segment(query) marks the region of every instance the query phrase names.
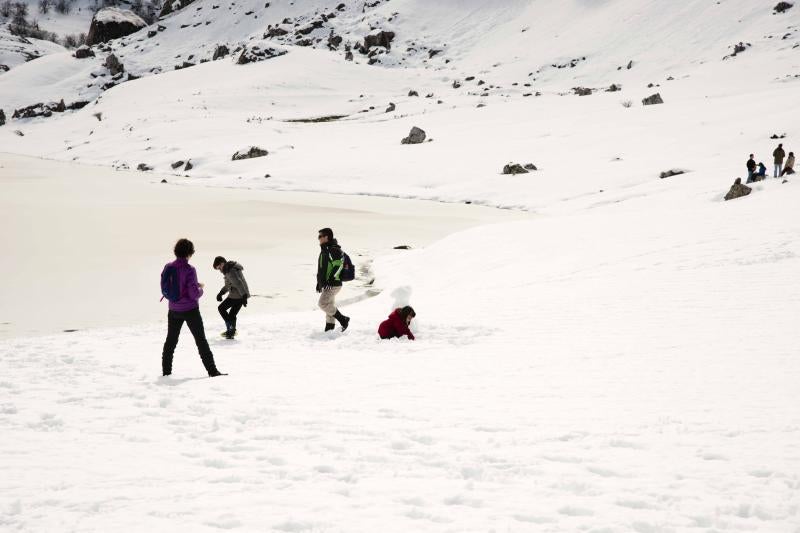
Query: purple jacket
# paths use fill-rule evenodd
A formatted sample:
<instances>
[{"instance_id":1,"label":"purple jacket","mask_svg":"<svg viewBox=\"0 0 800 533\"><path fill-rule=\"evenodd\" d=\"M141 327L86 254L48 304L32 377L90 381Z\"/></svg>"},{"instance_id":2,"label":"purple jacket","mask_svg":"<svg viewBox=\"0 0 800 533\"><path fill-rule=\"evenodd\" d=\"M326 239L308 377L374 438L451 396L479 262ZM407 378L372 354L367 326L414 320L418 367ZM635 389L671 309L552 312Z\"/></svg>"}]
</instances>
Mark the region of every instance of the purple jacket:
<instances>
[{"instance_id":1,"label":"purple jacket","mask_svg":"<svg viewBox=\"0 0 800 533\"><path fill-rule=\"evenodd\" d=\"M179 258L165 266L174 265L178 271L178 277L180 288L180 299L175 302L169 302L169 310L179 312L186 312L200 307L198 302L203 293L203 289L198 284L196 271L194 267L189 264L187 259L181 259Z\"/></svg>"}]
</instances>

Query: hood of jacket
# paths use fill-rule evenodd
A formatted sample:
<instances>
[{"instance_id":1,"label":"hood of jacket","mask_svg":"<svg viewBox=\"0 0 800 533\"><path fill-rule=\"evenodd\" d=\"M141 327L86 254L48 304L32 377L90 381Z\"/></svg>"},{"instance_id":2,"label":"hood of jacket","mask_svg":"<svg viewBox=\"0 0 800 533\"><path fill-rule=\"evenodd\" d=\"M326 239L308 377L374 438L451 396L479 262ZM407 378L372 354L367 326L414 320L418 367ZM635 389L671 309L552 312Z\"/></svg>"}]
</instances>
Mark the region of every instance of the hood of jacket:
<instances>
[{"instance_id":1,"label":"hood of jacket","mask_svg":"<svg viewBox=\"0 0 800 533\"><path fill-rule=\"evenodd\" d=\"M227 274L228 273L232 270L237 270L241 271L243 270L243 266L238 263L234 261L227 261L223 266L222 270L223 274Z\"/></svg>"}]
</instances>

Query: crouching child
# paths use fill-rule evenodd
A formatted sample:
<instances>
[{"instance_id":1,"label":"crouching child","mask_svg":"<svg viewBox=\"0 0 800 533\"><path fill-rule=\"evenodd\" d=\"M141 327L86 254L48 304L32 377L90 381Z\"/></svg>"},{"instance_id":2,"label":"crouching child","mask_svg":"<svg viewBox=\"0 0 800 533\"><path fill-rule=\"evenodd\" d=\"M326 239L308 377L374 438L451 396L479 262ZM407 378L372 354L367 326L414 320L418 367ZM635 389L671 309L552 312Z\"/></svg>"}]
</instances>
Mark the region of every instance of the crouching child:
<instances>
[{"instance_id":1,"label":"crouching child","mask_svg":"<svg viewBox=\"0 0 800 533\"><path fill-rule=\"evenodd\" d=\"M411 340L416 340L410 329L411 320L416 316L414 309L408 305L404 307L395 309L389 317L379 325L378 333L381 339L388 339L406 336Z\"/></svg>"},{"instance_id":2,"label":"crouching child","mask_svg":"<svg viewBox=\"0 0 800 533\"><path fill-rule=\"evenodd\" d=\"M237 333L236 323L238 314L242 307L246 307L250 295L248 285L243 274L243 267L235 261L227 261L223 256L217 256L213 263L213 268L220 271L224 277L224 285L217 295L217 301L222 302L217 308L226 325L226 331L221 335L228 339L233 339ZM229 296L223 300L225 293Z\"/></svg>"}]
</instances>

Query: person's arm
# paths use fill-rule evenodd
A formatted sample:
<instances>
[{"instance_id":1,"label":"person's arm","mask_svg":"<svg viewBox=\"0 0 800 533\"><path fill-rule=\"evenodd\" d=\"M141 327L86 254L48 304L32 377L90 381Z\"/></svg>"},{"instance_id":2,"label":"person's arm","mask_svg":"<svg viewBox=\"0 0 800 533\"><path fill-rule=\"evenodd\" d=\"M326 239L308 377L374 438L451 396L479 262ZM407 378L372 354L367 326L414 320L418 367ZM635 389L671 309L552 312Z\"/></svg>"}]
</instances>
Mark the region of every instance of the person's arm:
<instances>
[{"instance_id":1,"label":"person's arm","mask_svg":"<svg viewBox=\"0 0 800 533\"><path fill-rule=\"evenodd\" d=\"M203 293L203 289L198 282L197 277L196 270L191 266L187 275L186 284L187 293L190 299L197 301L202 297Z\"/></svg>"},{"instance_id":2,"label":"person's arm","mask_svg":"<svg viewBox=\"0 0 800 533\"><path fill-rule=\"evenodd\" d=\"M396 330L399 336L407 336L410 340L414 340L414 335L410 330L405 320L399 315L395 315L394 324Z\"/></svg>"},{"instance_id":3,"label":"person's arm","mask_svg":"<svg viewBox=\"0 0 800 533\"><path fill-rule=\"evenodd\" d=\"M323 250L320 255L318 263L317 282L317 292L321 291L327 284L327 271L329 262L328 251Z\"/></svg>"}]
</instances>

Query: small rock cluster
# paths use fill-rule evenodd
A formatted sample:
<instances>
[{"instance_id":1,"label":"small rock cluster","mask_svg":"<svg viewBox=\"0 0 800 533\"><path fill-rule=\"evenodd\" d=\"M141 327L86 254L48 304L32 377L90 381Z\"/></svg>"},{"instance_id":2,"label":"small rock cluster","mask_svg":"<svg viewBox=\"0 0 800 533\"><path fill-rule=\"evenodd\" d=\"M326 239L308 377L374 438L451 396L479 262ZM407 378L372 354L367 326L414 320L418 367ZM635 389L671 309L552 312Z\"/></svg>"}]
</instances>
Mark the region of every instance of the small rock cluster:
<instances>
[{"instance_id":1,"label":"small rock cluster","mask_svg":"<svg viewBox=\"0 0 800 533\"><path fill-rule=\"evenodd\" d=\"M237 64L241 65L263 61L287 54L287 50L269 47L263 47L256 45L245 49L244 49L237 60Z\"/></svg>"},{"instance_id":2,"label":"small rock cluster","mask_svg":"<svg viewBox=\"0 0 800 533\"><path fill-rule=\"evenodd\" d=\"M268 155L268 151L255 146L252 146L244 150L240 150L233 154L232 161L263 157Z\"/></svg>"},{"instance_id":3,"label":"small rock cluster","mask_svg":"<svg viewBox=\"0 0 800 533\"><path fill-rule=\"evenodd\" d=\"M532 163L528 163L523 165L518 163L509 163L504 166L502 173L504 175L509 175L526 174L532 171L538 170L536 166Z\"/></svg>"}]
</instances>

